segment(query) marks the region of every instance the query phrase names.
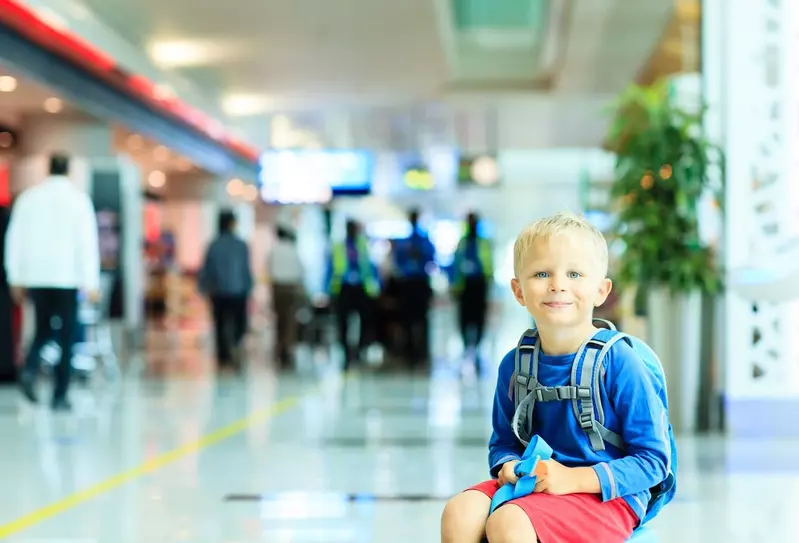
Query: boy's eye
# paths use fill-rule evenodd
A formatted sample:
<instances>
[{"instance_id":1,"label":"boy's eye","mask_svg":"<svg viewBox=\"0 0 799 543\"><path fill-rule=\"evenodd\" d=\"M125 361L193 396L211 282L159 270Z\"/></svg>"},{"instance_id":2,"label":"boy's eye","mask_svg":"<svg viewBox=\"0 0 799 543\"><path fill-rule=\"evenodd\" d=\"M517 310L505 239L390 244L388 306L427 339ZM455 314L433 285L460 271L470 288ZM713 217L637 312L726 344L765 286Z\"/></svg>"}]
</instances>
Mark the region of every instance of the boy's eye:
<instances>
[{"instance_id":1,"label":"boy's eye","mask_svg":"<svg viewBox=\"0 0 799 543\"><path fill-rule=\"evenodd\" d=\"M582 275L581 273L572 271L567 274L569 278L576 279L581 277Z\"/></svg>"},{"instance_id":2,"label":"boy's eye","mask_svg":"<svg viewBox=\"0 0 799 543\"><path fill-rule=\"evenodd\" d=\"M536 272L534 275L535 278L545 278L549 276L548 272L544 272L543 271L539 272Z\"/></svg>"}]
</instances>

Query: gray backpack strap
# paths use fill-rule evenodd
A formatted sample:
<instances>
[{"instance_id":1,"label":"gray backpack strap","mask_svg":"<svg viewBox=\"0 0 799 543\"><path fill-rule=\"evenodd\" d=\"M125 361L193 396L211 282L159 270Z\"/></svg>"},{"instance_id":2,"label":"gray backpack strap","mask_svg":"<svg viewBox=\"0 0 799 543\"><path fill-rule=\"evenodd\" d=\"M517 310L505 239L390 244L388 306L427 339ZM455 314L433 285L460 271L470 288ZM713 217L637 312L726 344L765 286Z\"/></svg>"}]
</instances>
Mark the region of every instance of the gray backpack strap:
<instances>
[{"instance_id":1,"label":"gray backpack strap","mask_svg":"<svg viewBox=\"0 0 799 543\"><path fill-rule=\"evenodd\" d=\"M578 398L572 401L573 410L581 427L587 434L592 447L596 451L605 450L605 441L624 451L625 447L623 440L620 435L607 429L604 425L604 414L599 387L601 370L605 356L612 346L618 341L627 338L626 334L619 333L606 342L591 339L582 346L575 357L575 361L572 368L571 382L577 389Z\"/></svg>"},{"instance_id":2,"label":"gray backpack strap","mask_svg":"<svg viewBox=\"0 0 799 543\"><path fill-rule=\"evenodd\" d=\"M533 415L536 401L535 390L538 386L537 377L539 349L537 343L537 333L536 329L530 329L523 334L518 342L515 357L515 370L512 377L512 382L515 410L512 425L514 434L526 447L532 434ZM534 344L524 344L524 339L532 338L536 340Z\"/></svg>"},{"instance_id":3,"label":"gray backpack strap","mask_svg":"<svg viewBox=\"0 0 799 543\"><path fill-rule=\"evenodd\" d=\"M616 331L617 329L614 323L608 320L596 317L591 320L595 323L599 323L604 324L606 328L611 330Z\"/></svg>"}]
</instances>

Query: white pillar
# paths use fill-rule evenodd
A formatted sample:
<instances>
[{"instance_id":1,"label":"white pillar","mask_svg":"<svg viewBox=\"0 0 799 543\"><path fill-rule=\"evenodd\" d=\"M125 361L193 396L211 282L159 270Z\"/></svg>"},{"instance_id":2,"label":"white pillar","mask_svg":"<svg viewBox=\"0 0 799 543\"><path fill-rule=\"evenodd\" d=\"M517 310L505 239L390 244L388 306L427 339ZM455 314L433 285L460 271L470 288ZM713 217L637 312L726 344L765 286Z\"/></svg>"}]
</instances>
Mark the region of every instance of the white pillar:
<instances>
[{"instance_id":1,"label":"white pillar","mask_svg":"<svg viewBox=\"0 0 799 543\"><path fill-rule=\"evenodd\" d=\"M711 110L708 120L708 132L711 137L723 137L726 159L726 183L724 265L730 281L737 270L754 265L766 267L777 265L784 247L797 236L797 190L795 176L799 141L799 90L795 75L797 60L797 7L793 0L703 0L703 53L704 87ZM729 287L725 297L723 330L727 429L734 435L799 435L799 425L790 417L799 407L799 309L796 300L777 303L747 299Z\"/></svg>"}]
</instances>

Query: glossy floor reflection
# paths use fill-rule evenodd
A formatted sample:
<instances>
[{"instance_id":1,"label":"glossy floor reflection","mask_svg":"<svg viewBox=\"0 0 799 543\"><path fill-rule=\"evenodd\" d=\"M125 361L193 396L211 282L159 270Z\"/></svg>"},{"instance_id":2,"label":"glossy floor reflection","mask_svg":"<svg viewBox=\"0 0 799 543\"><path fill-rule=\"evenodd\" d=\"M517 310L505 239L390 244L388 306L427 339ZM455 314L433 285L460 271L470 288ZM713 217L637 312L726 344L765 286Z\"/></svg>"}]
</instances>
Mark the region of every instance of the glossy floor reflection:
<instances>
[{"instance_id":1,"label":"glossy floor reflection","mask_svg":"<svg viewBox=\"0 0 799 543\"><path fill-rule=\"evenodd\" d=\"M129 365L125 378L114 386L100 382L85 390L74 390L75 413L61 416L23 404L15 390L0 391L0 476L6 490L0 494L0 541L33 543L288 542L437 542L439 517L446 497L485 477L492 381L458 377L447 357L440 358L431 376L365 372L343 377L328 355L305 356L301 374L275 375L256 341L246 375L217 377L210 370L203 332L174 334L166 331L153 334L140 364ZM793 512L799 511L799 466L795 460L798 441L732 442L719 438L682 439L679 498L651 525L659 543L790 541L795 539Z\"/></svg>"}]
</instances>

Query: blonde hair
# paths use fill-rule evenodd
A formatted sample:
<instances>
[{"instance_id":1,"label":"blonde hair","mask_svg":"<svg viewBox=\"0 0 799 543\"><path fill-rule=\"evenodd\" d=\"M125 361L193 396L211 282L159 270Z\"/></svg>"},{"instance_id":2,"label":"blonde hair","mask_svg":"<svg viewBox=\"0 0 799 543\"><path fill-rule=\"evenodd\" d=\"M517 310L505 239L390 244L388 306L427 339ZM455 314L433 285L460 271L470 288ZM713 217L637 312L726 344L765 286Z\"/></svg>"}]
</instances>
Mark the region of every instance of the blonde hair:
<instances>
[{"instance_id":1,"label":"blonde hair","mask_svg":"<svg viewBox=\"0 0 799 543\"><path fill-rule=\"evenodd\" d=\"M607 241L599 230L584 218L570 212L559 212L552 216L541 219L525 227L518 236L514 246L514 274L518 278L521 272L525 259L534 243L540 239L548 239L553 236L557 235L574 233L584 236L591 241L596 250L596 255L604 277L608 273L608 250Z\"/></svg>"}]
</instances>

